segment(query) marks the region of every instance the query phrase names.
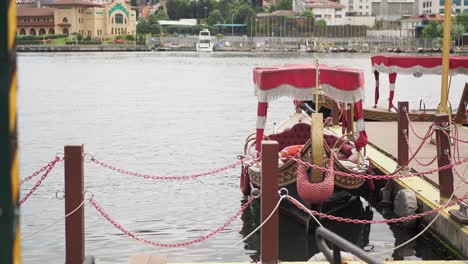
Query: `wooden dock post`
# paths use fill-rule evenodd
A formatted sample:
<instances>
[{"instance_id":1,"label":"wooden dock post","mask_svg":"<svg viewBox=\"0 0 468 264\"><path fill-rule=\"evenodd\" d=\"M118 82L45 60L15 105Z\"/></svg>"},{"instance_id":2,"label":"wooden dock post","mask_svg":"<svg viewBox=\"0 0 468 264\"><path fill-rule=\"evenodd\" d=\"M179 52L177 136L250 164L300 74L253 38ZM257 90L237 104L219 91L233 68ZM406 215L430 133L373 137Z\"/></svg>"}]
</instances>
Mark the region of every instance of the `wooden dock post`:
<instances>
[{"instance_id":1,"label":"wooden dock post","mask_svg":"<svg viewBox=\"0 0 468 264\"><path fill-rule=\"evenodd\" d=\"M279 146L277 141L262 141L261 157L262 163L262 168L261 172L262 176L261 181L261 221L264 221L270 214L276 205L279 199L278 190L278 160ZM266 224L261 227L261 263L278 264L278 211L276 211Z\"/></svg>"},{"instance_id":2,"label":"wooden dock post","mask_svg":"<svg viewBox=\"0 0 468 264\"><path fill-rule=\"evenodd\" d=\"M442 167L451 163L450 159L451 155L449 138L444 134L442 130L438 129L436 131L436 141L438 168ZM449 169L442 170L438 172L439 185L440 193L440 200L441 204L445 202L450 197L454 190L454 185L452 168L447 168ZM449 127L450 129L449 120L449 116L446 114L436 114L434 117L434 123L444 129L447 128L446 133L450 134Z\"/></svg>"},{"instance_id":3,"label":"wooden dock post","mask_svg":"<svg viewBox=\"0 0 468 264\"><path fill-rule=\"evenodd\" d=\"M83 201L84 197L84 177L83 154L83 145L70 145L64 147L64 153L65 189L65 215L76 209ZM65 219L66 253L66 264L81 264L85 261L84 254L84 208L83 206L74 213Z\"/></svg>"},{"instance_id":4,"label":"wooden dock post","mask_svg":"<svg viewBox=\"0 0 468 264\"><path fill-rule=\"evenodd\" d=\"M333 101L332 115L333 121L333 126L339 126L340 111L339 109L336 101Z\"/></svg>"},{"instance_id":5,"label":"wooden dock post","mask_svg":"<svg viewBox=\"0 0 468 264\"><path fill-rule=\"evenodd\" d=\"M463 92L458 108L455 118L455 123L458 124L463 124L467 122L468 117L466 116L465 116L468 106L468 83L465 83L464 91Z\"/></svg>"},{"instance_id":6,"label":"wooden dock post","mask_svg":"<svg viewBox=\"0 0 468 264\"><path fill-rule=\"evenodd\" d=\"M409 112L409 106L408 102L398 102L398 165L401 166L407 163L409 159L409 126L408 119L405 112ZM408 139L406 141L405 137Z\"/></svg>"}]
</instances>

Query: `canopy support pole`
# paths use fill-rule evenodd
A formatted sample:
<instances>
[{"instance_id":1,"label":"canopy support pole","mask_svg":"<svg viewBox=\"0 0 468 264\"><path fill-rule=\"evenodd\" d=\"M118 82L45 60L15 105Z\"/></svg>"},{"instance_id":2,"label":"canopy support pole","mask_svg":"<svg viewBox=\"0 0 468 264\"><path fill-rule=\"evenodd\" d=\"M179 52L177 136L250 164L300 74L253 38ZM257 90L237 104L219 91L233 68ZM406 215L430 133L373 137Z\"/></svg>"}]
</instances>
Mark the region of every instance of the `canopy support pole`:
<instances>
[{"instance_id":1,"label":"canopy support pole","mask_svg":"<svg viewBox=\"0 0 468 264\"><path fill-rule=\"evenodd\" d=\"M323 143L323 113L313 113L311 116L311 149L310 147L311 155L311 163L319 166L323 166L323 150L324 152ZM311 182L314 183L321 182L323 178L323 174L321 171L312 169L312 173Z\"/></svg>"},{"instance_id":2,"label":"canopy support pole","mask_svg":"<svg viewBox=\"0 0 468 264\"><path fill-rule=\"evenodd\" d=\"M374 103L374 108L377 108L378 103L379 99L379 73L378 71L374 71L375 85L375 90L374 99L375 105Z\"/></svg>"},{"instance_id":3,"label":"canopy support pole","mask_svg":"<svg viewBox=\"0 0 468 264\"><path fill-rule=\"evenodd\" d=\"M266 124L267 111L268 107L268 103L266 102L258 102L257 116L257 120L256 141L256 151L260 153L261 149L261 141L263 140L265 124Z\"/></svg>"},{"instance_id":4,"label":"canopy support pole","mask_svg":"<svg viewBox=\"0 0 468 264\"><path fill-rule=\"evenodd\" d=\"M449 62L450 43L451 17L451 12L452 0L445 0L444 27L443 33L442 66L441 91L441 98L440 103L438 109L438 113L444 113L449 114L451 111L447 105L448 97L448 84Z\"/></svg>"},{"instance_id":5,"label":"canopy support pole","mask_svg":"<svg viewBox=\"0 0 468 264\"><path fill-rule=\"evenodd\" d=\"M391 109L395 109L396 111L396 107L393 104L394 95L395 91L395 85L397 74L398 73L390 73L389 76L389 100L388 111L391 111Z\"/></svg>"}]
</instances>

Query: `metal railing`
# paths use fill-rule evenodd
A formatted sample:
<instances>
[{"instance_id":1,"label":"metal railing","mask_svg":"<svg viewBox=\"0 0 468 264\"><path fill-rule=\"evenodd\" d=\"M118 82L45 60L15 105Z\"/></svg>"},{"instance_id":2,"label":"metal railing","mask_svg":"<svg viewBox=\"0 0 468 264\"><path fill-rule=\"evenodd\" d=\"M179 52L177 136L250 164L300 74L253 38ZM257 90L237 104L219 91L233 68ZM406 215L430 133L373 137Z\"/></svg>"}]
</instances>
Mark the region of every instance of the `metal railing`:
<instances>
[{"instance_id":1,"label":"metal railing","mask_svg":"<svg viewBox=\"0 0 468 264\"><path fill-rule=\"evenodd\" d=\"M350 253L364 261L371 264L376 264L385 263L381 260L379 260L371 256L366 252L360 248L331 231L327 229L322 227L318 227L315 234L317 246L325 256L330 263L338 264L342 263L341 260L341 250L344 250ZM333 246L333 250L329 248L326 242L330 242Z\"/></svg>"}]
</instances>

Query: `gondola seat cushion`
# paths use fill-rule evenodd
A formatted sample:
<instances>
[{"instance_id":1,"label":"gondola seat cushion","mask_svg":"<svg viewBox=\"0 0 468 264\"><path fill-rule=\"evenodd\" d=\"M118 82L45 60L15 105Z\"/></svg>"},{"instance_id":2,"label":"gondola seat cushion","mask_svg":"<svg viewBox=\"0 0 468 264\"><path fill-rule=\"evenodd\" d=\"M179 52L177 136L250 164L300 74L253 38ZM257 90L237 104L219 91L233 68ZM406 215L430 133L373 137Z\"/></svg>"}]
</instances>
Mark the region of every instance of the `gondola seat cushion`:
<instances>
[{"instance_id":1,"label":"gondola seat cushion","mask_svg":"<svg viewBox=\"0 0 468 264\"><path fill-rule=\"evenodd\" d=\"M311 127L309 124L303 123L298 123L291 128L284 131L280 133L268 136L269 140L275 140L278 142L280 151L286 147L293 145L303 145L310 139Z\"/></svg>"}]
</instances>

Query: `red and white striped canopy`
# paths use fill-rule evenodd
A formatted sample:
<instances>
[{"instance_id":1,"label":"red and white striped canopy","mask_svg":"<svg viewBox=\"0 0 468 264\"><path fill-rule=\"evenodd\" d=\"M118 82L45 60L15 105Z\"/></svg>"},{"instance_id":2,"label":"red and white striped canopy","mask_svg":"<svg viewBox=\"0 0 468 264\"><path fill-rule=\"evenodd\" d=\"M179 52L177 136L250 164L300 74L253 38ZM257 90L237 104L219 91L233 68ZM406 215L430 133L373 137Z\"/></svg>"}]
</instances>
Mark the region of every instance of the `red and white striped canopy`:
<instances>
[{"instance_id":1,"label":"red and white striped canopy","mask_svg":"<svg viewBox=\"0 0 468 264\"><path fill-rule=\"evenodd\" d=\"M313 90L316 86L316 66L311 64L305 64L301 65L295 64L289 64L276 67L258 67L253 69L253 76L255 87L255 92L259 102L270 102L280 97L286 96L294 99L303 100L312 100L314 96ZM320 84L326 96L337 101L347 103L354 103L364 98L364 75L361 70L337 66L319 65L320 75Z\"/></svg>"},{"instance_id":2,"label":"red and white striped canopy","mask_svg":"<svg viewBox=\"0 0 468 264\"><path fill-rule=\"evenodd\" d=\"M374 108L376 108L379 100L379 73L385 73L389 74L389 103L388 110L394 108L393 103L395 84L397 74L410 75L414 75L418 77L425 74L440 75L442 70L442 56L417 56L395 55L385 55L383 56L375 56L371 57L372 67L376 82L374 99L375 103ZM454 75L461 74L468 75L468 57L455 56L451 56L449 60L449 75Z\"/></svg>"},{"instance_id":3,"label":"red and white striped canopy","mask_svg":"<svg viewBox=\"0 0 468 264\"><path fill-rule=\"evenodd\" d=\"M257 120L256 145L256 150L260 152L261 142L263 138L267 115L268 103L278 98L285 96L297 100L313 100L315 96L313 91L316 87L316 66L311 64L297 65L299 64L290 64L276 67L256 67L253 71L253 78L255 86L255 93L258 99ZM356 103L357 130L358 135L362 135L356 145L359 149L367 144L367 135L365 135L362 105L362 101L364 97L364 75L361 70L337 66L319 65L319 82L326 96L336 101L346 103Z\"/></svg>"},{"instance_id":4,"label":"red and white striped canopy","mask_svg":"<svg viewBox=\"0 0 468 264\"><path fill-rule=\"evenodd\" d=\"M386 56L375 56L371 57L372 67L373 71L385 73L410 74L433 74L437 75L441 74L442 68L442 56L415 56L393 55L389 56L385 55ZM451 56L449 62L449 75L464 74L468 74L468 57L456 56Z\"/></svg>"}]
</instances>

